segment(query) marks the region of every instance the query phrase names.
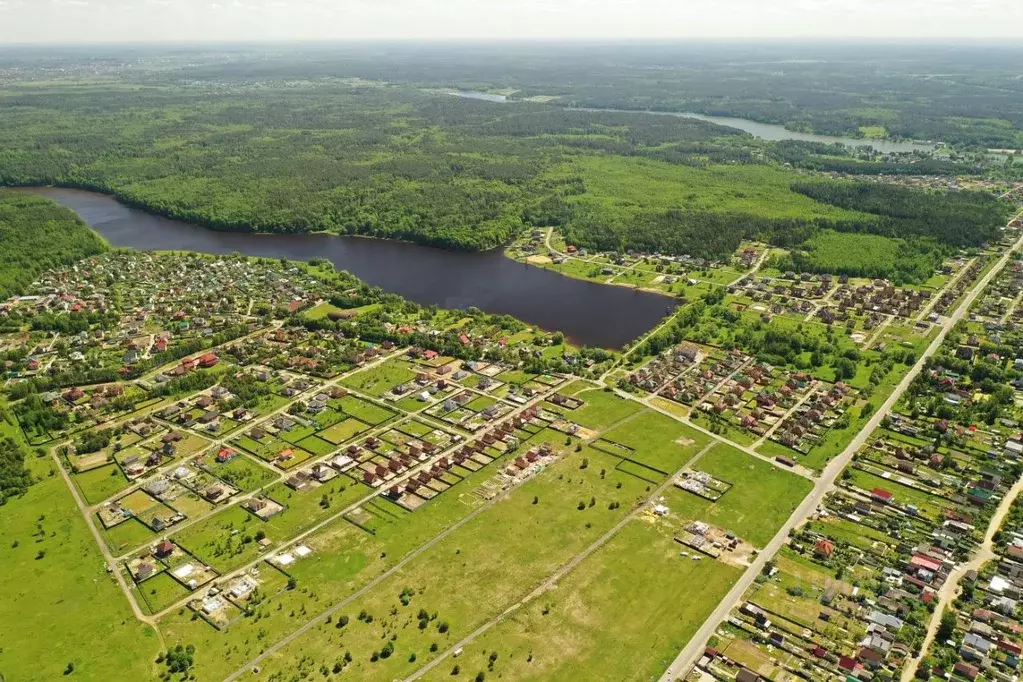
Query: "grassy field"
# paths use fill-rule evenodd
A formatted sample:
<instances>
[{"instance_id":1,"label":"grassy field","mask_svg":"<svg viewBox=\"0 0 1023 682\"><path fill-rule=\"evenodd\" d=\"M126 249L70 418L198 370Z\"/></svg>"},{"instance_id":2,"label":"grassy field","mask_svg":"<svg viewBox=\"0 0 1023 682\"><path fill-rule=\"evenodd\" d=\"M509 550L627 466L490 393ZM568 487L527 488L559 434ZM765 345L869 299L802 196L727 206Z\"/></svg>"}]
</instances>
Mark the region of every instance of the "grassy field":
<instances>
[{"instance_id":1,"label":"grassy field","mask_svg":"<svg viewBox=\"0 0 1023 682\"><path fill-rule=\"evenodd\" d=\"M568 199L574 203L594 205L606 211L627 215L643 210L662 210L676 208L747 213L769 217L817 217L838 219L854 217L860 214L819 203L790 189L790 185L796 176L792 172L773 167L749 165L714 165L701 168L670 164L650 159L601 156L581 156L549 173L552 178L583 176L586 189L584 194Z\"/></svg>"},{"instance_id":2,"label":"grassy field","mask_svg":"<svg viewBox=\"0 0 1023 682\"><path fill-rule=\"evenodd\" d=\"M214 453L204 458L205 462L209 467L212 474L232 484L245 493L262 487L275 479L278 475L269 469L256 463L244 455L240 454L224 463L216 463Z\"/></svg>"},{"instance_id":3,"label":"grassy field","mask_svg":"<svg viewBox=\"0 0 1023 682\"><path fill-rule=\"evenodd\" d=\"M128 487L129 482L117 465L112 463L86 472L72 475L72 479L78 487L85 500L91 504L96 504L111 497L120 491Z\"/></svg>"},{"instance_id":4,"label":"grassy field","mask_svg":"<svg viewBox=\"0 0 1023 682\"><path fill-rule=\"evenodd\" d=\"M191 620L189 613L173 612L161 619L160 626L170 642L192 643L209 654L198 661L200 679L221 679L233 669L259 653L267 644L278 640L298 627L314 613L343 598L394 564L404 556L481 505L482 501L468 493L493 475L493 465L469 476L456 487L419 508L414 514L392 517L381 512L374 524L375 534L369 533L343 519L335 520L303 541L314 551L312 555L289 567L289 572L297 579L298 589L283 592L257 610L258 617L242 619L224 633L218 632L203 622ZM550 441L560 434L544 431L536 435L536 442ZM382 501L365 506L376 510L397 509L394 505Z\"/></svg>"},{"instance_id":5,"label":"grassy field","mask_svg":"<svg viewBox=\"0 0 1023 682\"><path fill-rule=\"evenodd\" d=\"M416 374L405 361L398 359L392 359L380 365L359 372L343 380L344 385L355 390L378 397L383 395L399 384L406 383L414 379Z\"/></svg>"},{"instance_id":6,"label":"grassy field","mask_svg":"<svg viewBox=\"0 0 1023 682\"><path fill-rule=\"evenodd\" d=\"M479 671L498 679L531 680L651 680L663 671L741 574L738 568L710 560L694 561L680 557L670 524L635 521L558 583L558 587L519 611L466 647L458 659L445 661L423 678L427 680L474 680ZM699 585L699 597L679 599L680 595L691 594L693 585ZM492 670L488 669L491 652L498 653ZM458 663L459 674L451 672Z\"/></svg>"},{"instance_id":7,"label":"grassy field","mask_svg":"<svg viewBox=\"0 0 1023 682\"><path fill-rule=\"evenodd\" d=\"M160 647L154 630L136 621L112 577L106 573L104 561L61 476L50 475L53 464L49 459L31 460L32 473L40 480L22 497L9 501L0 514L0 564L4 566L5 591L0 603L0 675L10 681L49 681L61 679L68 663L73 664L73 679L106 682L110 680L142 680L154 677L154 661Z\"/></svg>"},{"instance_id":8,"label":"grassy field","mask_svg":"<svg viewBox=\"0 0 1023 682\"><path fill-rule=\"evenodd\" d=\"M674 473L690 458L710 441L708 436L657 412L647 411L604 433L603 437L611 441L631 447L635 450L628 458L646 466L657 470L666 475Z\"/></svg>"},{"instance_id":9,"label":"grassy field","mask_svg":"<svg viewBox=\"0 0 1023 682\"><path fill-rule=\"evenodd\" d=\"M692 465L694 469L707 472L716 478L729 482L733 487L718 500L713 502L674 487L666 495L666 505L682 519L701 520L726 529L759 547L764 547L812 488L812 483L806 478L787 472L725 444L718 444Z\"/></svg>"},{"instance_id":10,"label":"grassy field","mask_svg":"<svg viewBox=\"0 0 1023 682\"><path fill-rule=\"evenodd\" d=\"M583 401L584 405L574 410L565 410L552 406L554 411L563 413L566 419L592 429L602 430L626 418L644 411L644 407L634 402L619 397L609 391L596 388L585 382L577 381L560 391L567 395L574 395Z\"/></svg>"},{"instance_id":11,"label":"grassy field","mask_svg":"<svg viewBox=\"0 0 1023 682\"><path fill-rule=\"evenodd\" d=\"M344 674L361 679L390 679L410 672L409 655L416 652L419 662L428 659L431 642L450 643L525 593L623 517L648 487L645 482L614 470L617 459L591 448L570 452L543 473L433 547L350 607L351 622L341 634L329 626L314 631L267 662L263 673L268 676L279 670L295 671L294 662L299 648L309 662L332 664L341 637L356 659ZM368 659L388 633L399 633L394 656L373 662ZM420 607L439 616L421 629L417 628L415 615ZM414 592L410 605L404 607L397 598L406 586ZM363 610L375 616L372 623L358 622L355 617Z\"/></svg>"}]
</instances>

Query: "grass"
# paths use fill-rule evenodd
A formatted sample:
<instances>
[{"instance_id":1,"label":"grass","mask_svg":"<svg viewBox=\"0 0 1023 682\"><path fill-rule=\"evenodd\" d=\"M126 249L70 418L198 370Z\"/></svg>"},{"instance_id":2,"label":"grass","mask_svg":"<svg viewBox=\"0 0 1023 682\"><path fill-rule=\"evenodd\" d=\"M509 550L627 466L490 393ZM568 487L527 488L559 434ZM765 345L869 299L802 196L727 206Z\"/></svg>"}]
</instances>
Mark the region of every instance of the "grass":
<instances>
[{"instance_id":1,"label":"grass","mask_svg":"<svg viewBox=\"0 0 1023 682\"><path fill-rule=\"evenodd\" d=\"M155 538L156 534L140 521L133 518L125 521L109 529L101 529L100 532L112 552L116 555L122 554L143 544ZM97 517L95 521L98 527L102 527Z\"/></svg>"},{"instance_id":2,"label":"grass","mask_svg":"<svg viewBox=\"0 0 1023 682\"><path fill-rule=\"evenodd\" d=\"M574 203L594 205L608 211L631 216L641 210L664 210L674 208L748 213L769 218L814 217L837 219L863 217L857 213L825 205L792 191L789 186L797 176L781 169L752 165L713 165L701 168L670 164L650 159L603 156L583 156L550 172L551 177L582 176L585 182L586 193L568 199Z\"/></svg>"},{"instance_id":3,"label":"grass","mask_svg":"<svg viewBox=\"0 0 1023 682\"><path fill-rule=\"evenodd\" d=\"M31 459L29 465L37 481L23 497L11 499L0 514L0 560L8 589L0 603L0 673L8 680L40 681L60 679L68 663L74 663L74 679L94 681L151 679L154 672L152 662L160 649L154 630L136 621L112 576L106 573L104 560L60 475L52 475L54 466L49 459Z\"/></svg>"},{"instance_id":4,"label":"grass","mask_svg":"<svg viewBox=\"0 0 1023 682\"><path fill-rule=\"evenodd\" d=\"M647 411L613 429L602 434L605 439L635 448L629 458L668 475L676 471L709 442L709 437L700 432L657 412Z\"/></svg>"},{"instance_id":5,"label":"grass","mask_svg":"<svg viewBox=\"0 0 1023 682\"><path fill-rule=\"evenodd\" d=\"M207 457L207 463L212 474L233 485L245 493L261 488L277 478L277 474L270 470L254 462L244 455L240 454L224 463L216 463L213 456Z\"/></svg>"},{"instance_id":6,"label":"grass","mask_svg":"<svg viewBox=\"0 0 1023 682\"><path fill-rule=\"evenodd\" d=\"M580 452L571 452L547 470L410 562L407 566L350 606L351 621L342 633L332 626L315 629L265 662L262 673L253 679L265 680L283 668L294 673L310 664L315 671L321 663L332 664L338 652L340 637L355 659L346 675L374 679L391 679L411 672L408 655L416 651L420 662L428 660L430 643L436 641L442 646L454 641L531 590L533 586L604 533L631 508L632 502L644 493L647 485L632 477L613 471L614 458L588 448ZM381 633L398 632L395 656L372 663L369 655L382 646ZM439 616L422 631L417 627L415 615L420 608ZM415 592L409 606L403 606L397 598L406 586ZM375 617L373 623L363 623L354 618L364 609ZM620 500L620 508L608 509L609 501ZM583 458L591 460L587 469L579 469ZM450 627L444 634L438 629L442 621ZM577 502L583 502L584 510L577 509ZM587 506L591 496L596 504ZM598 472L608 471L603 479Z\"/></svg>"},{"instance_id":7,"label":"grass","mask_svg":"<svg viewBox=\"0 0 1023 682\"><path fill-rule=\"evenodd\" d=\"M323 430L317 434L320 438L335 444L340 444L344 443L370 428L368 425L354 418L350 418L333 425Z\"/></svg>"},{"instance_id":8,"label":"grass","mask_svg":"<svg viewBox=\"0 0 1023 682\"><path fill-rule=\"evenodd\" d=\"M375 576L392 566L402 557L477 508L483 502L470 494L480 483L493 477L496 464L472 474L451 490L420 507L414 514L405 514L397 518L380 513L375 535L371 535L345 520L336 519L302 541L313 549L313 554L289 567L289 573L297 579L298 589L283 592L265 606L258 609L257 617L241 619L224 633L217 632L201 621L192 621L189 613L170 613L161 620L160 625L169 642L192 643L207 654L198 659L201 678L221 679L235 667L259 653L264 646L279 639L301 625L308 616L343 598ZM542 431L533 438L536 443L555 440L561 436L555 432ZM391 503L376 500L364 507L378 510L397 509ZM282 547L283 543L275 541L275 547Z\"/></svg>"},{"instance_id":9,"label":"grass","mask_svg":"<svg viewBox=\"0 0 1023 682\"><path fill-rule=\"evenodd\" d=\"M385 408L358 398L359 397L349 395L340 399L340 405L343 411L350 416L374 426L385 422L394 417L396 413Z\"/></svg>"},{"instance_id":10,"label":"grass","mask_svg":"<svg viewBox=\"0 0 1023 682\"><path fill-rule=\"evenodd\" d=\"M696 462L693 468L710 474L716 478L731 483L733 487L715 503L674 487L666 495L666 505L682 519L702 520L735 533L758 547L764 547L813 487L812 483L807 479L774 466L725 444L717 444Z\"/></svg>"},{"instance_id":11,"label":"grass","mask_svg":"<svg viewBox=\"0 0 1023 682\"><path fill-rule=\"evenodd\" d=\"M352 389L377 397L384 395L399 384L406 383L414 379L416 374L405 361L396 358L387 361L382 364L359 372L343 380L343 384Z\"/></svg>"},{"instance_id":12,"label":"grass","mask_svg":"<svg viewBox=\"0 0 1023 682\"><path fill-rule=\"evenodd\" d=\"M634 402L620 397L609 391L593 388L586 382L577 381L562 391L567 395L575 395L584 402L584 405L574 410L563 410L555 406L551 406L554 411L563 413L566 419L592 429L604 429L630 416L643 411L644 407Z\"/></svg>"},{"instance_id":13,"label":"grass","mask_svg":"<svg viewBox=\"0 0 1023 682\"><path fill-rule=\"evenodd\" d=\"M498 653L492 673L487 671L487 678L526 680L654 680L665 669L741 574L738 568L710 560L694 561L680 557L669 526L659 521L654 527L636 520L560 582L557 589L532 602L464 648L458 676L451 673L454 662L441 664L427 675L424 680L473 680L479 670L486 671L491 652ZM692 585L699 585L699 598L678 599L678 595L691 594Z\"/></svg>"},{"instance_id":14,"label":"grass","mask_svg":"<svg viewBox=\"0 0 1023 682\"><path fill-rule=\"evenodd\" d=\"M256 558L259 553L259 547L253 540L254 534L266 524L239 506L234 505L200 521L176 534L172 539L198 559L222 572L232 570Z\"/></svg>"},{"instance_id":15,"label":"grass","mask_svg":"<svg viewBox=\"0 0 1023 682\"><path fill-rule=\"evenodd\" d=\"M370 492L367 487L344 476L339 476L319 487L296 492L281 483L272 486L265 491L266 495L286 508L264 522L238 505L231 506L184 529L172 539L199 559L223 573L233 570L258 557L261 551L255 541L256 532L261 531L278 545L342 510L345 506ZM323 505L324 495L328 504Z\"/></svg>"},{"instance_id":16,"label":"grass","mask_svg":"<svg viewBox=\"0 0 1023 682\"><path fill-rule=\"evenodd\" d=\"M116 464L111 464L85 472L72 475L72 479L78 487L85 500L91 504L97 504L113 496L129 486L129 482Z\"/></svg>"},{"instance_id":17,"label":"grass","mask_svg":"<svg viewBox=\"0 0 1023 682\"><path fill-rule=\"evenodd\" d=\"M189 590L178 582L165 571L147 580L137 587L137 591L140 598L140 605L150 613L157 613L170 606L189 594Z\"/></svg>"}]
</instances>

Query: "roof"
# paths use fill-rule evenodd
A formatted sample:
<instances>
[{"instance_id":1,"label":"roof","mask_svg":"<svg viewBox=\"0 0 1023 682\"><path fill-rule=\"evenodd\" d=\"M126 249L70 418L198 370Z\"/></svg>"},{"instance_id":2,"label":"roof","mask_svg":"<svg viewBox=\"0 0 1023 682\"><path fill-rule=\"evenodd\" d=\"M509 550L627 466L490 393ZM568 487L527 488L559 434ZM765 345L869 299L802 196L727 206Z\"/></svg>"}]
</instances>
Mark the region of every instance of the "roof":
<instances>
[{"instance_id":1,"label":"roof","mask_svg":"<svg viewBox=\"0 0 1023 682\"><path fill-rule=\"evenodd\" d=\"M941 562L931 557L921 554L915 554L910 561L910 565L916 567L925 569L934 572L938 571L941 567Z\"/></svg>"}]
</instances>

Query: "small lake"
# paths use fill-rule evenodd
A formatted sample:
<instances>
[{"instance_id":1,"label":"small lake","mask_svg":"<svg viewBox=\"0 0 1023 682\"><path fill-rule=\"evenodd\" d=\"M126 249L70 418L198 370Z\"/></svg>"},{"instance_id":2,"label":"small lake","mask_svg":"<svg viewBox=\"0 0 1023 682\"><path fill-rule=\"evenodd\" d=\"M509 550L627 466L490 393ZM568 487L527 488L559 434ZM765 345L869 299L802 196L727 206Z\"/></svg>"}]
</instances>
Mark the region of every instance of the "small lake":
<instances>
[{"instance_id":1,"label":"small lake","mask_svg":"<svg viewBox=\"0 0 1023 682\"><path fill-rule=\"evenodd\" d=\"M935 145L925 143L828 136L792 131L781 125L762 123L747 119L706 115L689 112L678 112L622 109L605 109L578 107L571 110L596 112L605 111L651 115L672 116L697 119L745 131L756 137L772 141L791 140L805 141L829 144L838 143L855 147L871 146L878 151L884 153L922 151L926 152L935 150ZM474 91L457 91L450 94L464 98L482 100L495 103L514 103L519 100L509 100L506 96Z\"/></svg>"},{"instance_id":2,"label":"small lake","mask_svg":"<svg viewBox=\"0 0 1023 682\"><path fill-rule=\"evenodd\" d=\"M668 296L570 278L541 268L522 264L504 256L501 250L473 253L449 251L404 242L320 234L283 235L217 231L157 216L124 205L107 195L63 188L27 188L20 191L46 196L75 211L113 246L150 250L184 250L215 254L241 253L246 255L307 260L321 256L371 284L424 305L463 309L473 305L489 313L508 314L545 330L562 332L575 344L615 349L645 333L677 304Z\"/></svg>"}]
</instances>

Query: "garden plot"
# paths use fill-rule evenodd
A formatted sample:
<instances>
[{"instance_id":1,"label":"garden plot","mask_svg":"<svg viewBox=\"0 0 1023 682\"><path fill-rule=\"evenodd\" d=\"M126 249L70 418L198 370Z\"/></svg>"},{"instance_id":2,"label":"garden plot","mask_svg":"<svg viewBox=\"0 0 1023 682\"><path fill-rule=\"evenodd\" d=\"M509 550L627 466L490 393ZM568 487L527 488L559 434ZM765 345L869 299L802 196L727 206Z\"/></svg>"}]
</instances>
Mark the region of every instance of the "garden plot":
<instances>
[{"instance_id":1,"label":"garden plot","mask_svg":"<svg viewBox=\"0 0 1023 682\"><path fill-rule=\"evenodd\" d=\"M131 517L136 519L155 532L160 532L185 519L184 515L178 512L143 490L137 490L124 497L118 499L114 504L127 512Z\"/></svg>"},{"instance_id":2,"label":"garden plot","mask_svg":"<svg viewBox=\"0 0 1023 682\"><path fill-rule=\"evenodd\" d=\"M513 410L512 406L500 400L487 396L480 396L466 390L456 394L429 408L426 413L451 425L473 433L485 428L490 422L500 419Z\"/></svg>"},{"instance_id":3,"label":"garden plot","mask_svg":"<svg viewBox=\"0 0 1023 682\"><path fill-rule=\"evenodd\" d=\"M197 461L197 465L209 474L226 483L239 491L248 492L259 489L276 479L278 475L266 467L258 464L247 456L228 449L228 454L222 456L218 453L209 452Z\"/></svg>"}]
</instances>

